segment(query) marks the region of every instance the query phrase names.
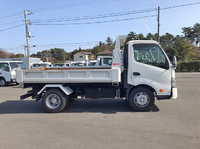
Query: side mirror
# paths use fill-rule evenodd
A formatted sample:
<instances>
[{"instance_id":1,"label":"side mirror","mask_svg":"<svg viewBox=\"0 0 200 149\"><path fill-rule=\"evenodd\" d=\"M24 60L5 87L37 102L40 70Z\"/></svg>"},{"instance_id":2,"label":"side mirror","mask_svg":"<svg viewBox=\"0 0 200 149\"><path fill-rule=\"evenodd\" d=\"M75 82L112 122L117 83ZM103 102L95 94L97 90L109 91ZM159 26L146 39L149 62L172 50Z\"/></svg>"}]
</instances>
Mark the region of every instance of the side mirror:
<instances>
[{"instance_id":1,"label":"side mirror","mask_svg":"<svg viewBox=\"0 0 200 149\"><path fill-rule=\"evenodd\" d=\"M174 68L178 67L177 66L177 61L176 56L173 56L173 63L172 63Z\"/></svg>"}]
</instances>

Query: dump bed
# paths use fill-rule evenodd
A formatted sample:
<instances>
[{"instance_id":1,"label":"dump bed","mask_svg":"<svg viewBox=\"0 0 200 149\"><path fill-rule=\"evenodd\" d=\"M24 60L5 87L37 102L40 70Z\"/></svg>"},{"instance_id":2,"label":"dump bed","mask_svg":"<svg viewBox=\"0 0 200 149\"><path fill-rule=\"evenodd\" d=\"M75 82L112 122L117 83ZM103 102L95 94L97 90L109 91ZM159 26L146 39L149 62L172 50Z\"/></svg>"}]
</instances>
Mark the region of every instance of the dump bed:
<instances>
[{"instance_id":1,"label":"dump bed","mask_svg":"<svg viewBox=\"0 0 200 149\"><path fill-rule=\"evenodd\" d=\"M26 83L30 84L46 83L44 84L53 83L58 83L62 84L67 83L116 83L121 82L121 70L119 69L113 69L105 67L105 68L100 67L90 68L85 68L69 67L67 68L49 68L35 69L19 70L18 69L16 74L17 80L17 81L23 89Z\"/></svg>"}]
</instances>

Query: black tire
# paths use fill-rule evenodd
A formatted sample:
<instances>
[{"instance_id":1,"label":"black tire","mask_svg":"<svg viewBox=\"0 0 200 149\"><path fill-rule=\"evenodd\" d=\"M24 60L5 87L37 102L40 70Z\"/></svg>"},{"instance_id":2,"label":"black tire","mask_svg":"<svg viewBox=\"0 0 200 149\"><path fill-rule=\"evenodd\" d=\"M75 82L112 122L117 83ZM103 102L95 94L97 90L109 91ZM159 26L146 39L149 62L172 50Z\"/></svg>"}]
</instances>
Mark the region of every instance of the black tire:
<instances>
[{"instance_id":1,"label":"black tire","mask_svg":"<svg viewBox=\"0 0 200 149\"><path fill-rule=\"evenodd\" d=\"M6 85L6 80L4 78L0 78L0 87L5 87Z\"/></svg>"},{"instance_id":2,"label":"black tire","mask_svg":"<svg viewBox=\"0 0 200 149\"><path fill-rule=\"evenodd\" d=\"M61 90L57 89L50 89L43 95L42 100L42 104L45 110L48 112L54 113L61 112L69 102L69 100L68 96L65 95Z\"/></svg>"},{"instance_id":3,"label":"black tire","mask_svg":"<svg viewBox=\"0 0 200 149\"><path fill-rule=\"evenodd\" d=\"M129 100L128 98L129 103L132 108L133 109L137 111L147 111L151 110L152 106L153 107L155 99L154 98L153 92L149 89L145 87L138 87L134 89L133 89L129 95Z\"/></svg>"}]
</instances>

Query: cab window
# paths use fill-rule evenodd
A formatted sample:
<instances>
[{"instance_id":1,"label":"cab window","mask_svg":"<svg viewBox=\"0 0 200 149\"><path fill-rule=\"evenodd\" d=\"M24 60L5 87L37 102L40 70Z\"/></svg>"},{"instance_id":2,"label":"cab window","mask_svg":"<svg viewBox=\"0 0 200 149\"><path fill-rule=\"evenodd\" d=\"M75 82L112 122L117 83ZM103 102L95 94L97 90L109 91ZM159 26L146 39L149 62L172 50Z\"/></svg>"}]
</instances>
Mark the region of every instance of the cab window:
<instances>
[{"instance_id":1,"label":"cab window","mask_svg":"<svg viewBox=\"0 0 200 149\"><path fill-rule=\"evenodd\" d=\"M112 58L103 58L103 64L106 64L111 66L112 64Z\"/></svg>"},{"instance_id":2,"label":"cab window","mask_svg":"<svg viewBox=\"0 0 200 149\"><path fill-rule=\"evenodd\" d=\"M9 67L8 63L0 63L0 69L4 70L5 71L9 72Z\"/></svg>"},{"instance_id":3,"label":"cab window","mask_svg":"<svg viewBox=\"0 0 200 149\"><path fill-rule=\"evenodd\" d=\"M165 69L169 69L169 65L167 60L166 57L163 52L158 45L154 44L135 44L133 45L134 53L134 57L135 61L149 65L156 66L154 67L159 67Z\"/></svg>"}]
</instances>

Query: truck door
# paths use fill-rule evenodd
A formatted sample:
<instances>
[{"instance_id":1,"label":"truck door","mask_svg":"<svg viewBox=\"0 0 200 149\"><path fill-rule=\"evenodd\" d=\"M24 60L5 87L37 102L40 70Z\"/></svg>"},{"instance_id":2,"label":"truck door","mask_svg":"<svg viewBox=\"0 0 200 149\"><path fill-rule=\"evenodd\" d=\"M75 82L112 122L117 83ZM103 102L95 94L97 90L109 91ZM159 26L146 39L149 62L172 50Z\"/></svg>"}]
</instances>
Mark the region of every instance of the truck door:
<instances>
[{"instance_id":1,"label":"truck door","mask_svg":"<svg viewBox=\"0 0 200 149\"><path fill-rule=\"evenodd\" d=\"M129 81L129 83L130 83L135 86L145 84L143 85L148 85L152 87L156 90L158 96L159 95L170 95L171 93L171 69L169 60L163 50L156 44L134 44L130 47L129 54L129 74L131 77Z\"/></svg>"},{"instance_id":2,"label":"truck door","mask_svg":"<svg viewBox=\"0 0 200 149\"><path fill-rule=\"evenodd\" d=\"M0 65L0 77L5 79L6 82L10 81L11 77L10 79L11 75L10 77L10 71L9 64L6 62L1 62Z\"/></svg>"}]
</instances>

